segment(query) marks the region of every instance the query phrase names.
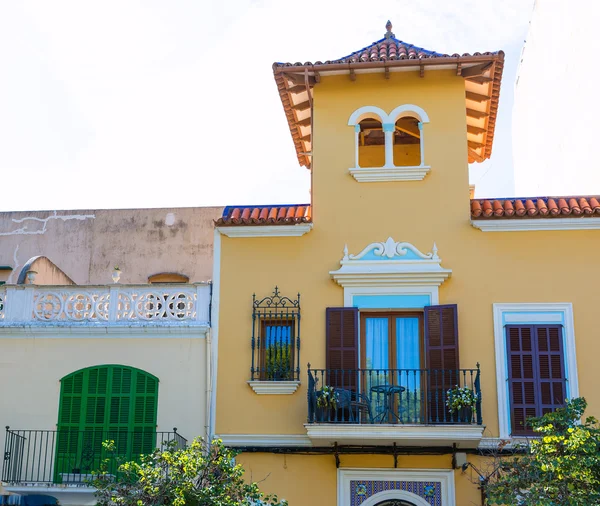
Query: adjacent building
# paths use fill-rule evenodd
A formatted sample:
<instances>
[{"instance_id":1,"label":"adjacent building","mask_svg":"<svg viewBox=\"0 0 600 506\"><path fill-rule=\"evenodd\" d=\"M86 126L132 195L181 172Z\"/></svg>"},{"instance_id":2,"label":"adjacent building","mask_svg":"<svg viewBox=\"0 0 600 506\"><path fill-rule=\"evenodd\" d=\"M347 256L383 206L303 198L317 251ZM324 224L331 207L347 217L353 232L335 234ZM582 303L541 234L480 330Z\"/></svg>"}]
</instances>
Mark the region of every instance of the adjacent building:
<instances>
[{"instance_id":1,"label":"adjacent building","mask_svg":"<svg viewBox=\"0 0 600 506\"><path fill-rule=\"evenodd\" d=\"M68 211L0 214L1 256L6 282L0 289L0 407L0 423L6 430L0 440L0 453L3 457L1 477L9 504L34 504L95 505L93 490L87 483L106 457L110 459L110 473L117 473L117 459L134 459L169 440L180 447L193 437L209 435L209 402L211 386L210 315L212 256L212 221L221 209L150 209L103 211ZM115 441L115 452L109 455L101 445L106 439Z\"/></svg>"}]
</instances>

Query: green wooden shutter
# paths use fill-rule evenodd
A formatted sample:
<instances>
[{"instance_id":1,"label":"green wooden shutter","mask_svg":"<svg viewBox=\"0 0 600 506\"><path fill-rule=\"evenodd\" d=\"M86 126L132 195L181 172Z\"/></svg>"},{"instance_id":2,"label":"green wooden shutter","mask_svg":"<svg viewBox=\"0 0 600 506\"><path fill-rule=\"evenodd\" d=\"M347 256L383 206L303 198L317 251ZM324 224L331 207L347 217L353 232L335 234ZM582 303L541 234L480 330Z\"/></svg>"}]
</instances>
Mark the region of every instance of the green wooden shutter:
<instances>
[{"instance_id":1,"label":"green wooden shutter","mask_svg":"<svg viewBox=\"0 0 600 506\"><path fill-rule=\"evenodd\" d=\"M114 440L117 456L135 460L140 454L152 452L156 445L156 431L158 388L158 379L148 373L134 368L117 365L93 367L78 371L62 379L59 412L58 433L55 464L55 479L60 481L60 474L87 474L99 468L102 458L102 442L106 440Z\"/></svg>"}]
</instances>

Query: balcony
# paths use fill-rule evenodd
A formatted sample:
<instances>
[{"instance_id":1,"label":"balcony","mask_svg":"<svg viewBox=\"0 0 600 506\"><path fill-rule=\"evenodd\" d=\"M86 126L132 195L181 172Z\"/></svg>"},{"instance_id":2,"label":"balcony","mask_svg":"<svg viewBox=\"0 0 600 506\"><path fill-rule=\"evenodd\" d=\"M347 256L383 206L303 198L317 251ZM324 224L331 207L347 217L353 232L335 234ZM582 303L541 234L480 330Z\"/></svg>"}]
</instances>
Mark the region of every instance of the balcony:
<instances>
[{"instance_id":1,"label":"balcony","mask_svg":"<svg viewBox=\"0 0 600 506\"><path fill-rule=\"evenodd\" d=\"M26 327L33 326L43 328L78 326L89 328L126 326L135 327L196 326L209 327L210 284L116 285L86 286L71 285L65 286L50 286L20 285L0 287L0 327Z\"/></svg>"},{"instance_id":2,"label":"balcony","mask_svg":"<svg viewBox=\"0 0 600 506\"><path fill-rule=\"evenodd\" d=\"M308 368L308 419L305 426L309 437L314 444L386 445L451 447L455 444L463 448L476 447L481 439L484 427L481 415L481 391L479 367L475 369L445 370L429 369L364 369L352 370L330 369L312 369ZM456 386L468 388L475 400L473 405L451 412L447 404L452 394L448 391Z\"/></svg>"},{"instance_id":3,"label":"balcony","mask_svg":"<svg viewBox=\"0 0 600 506\"><path fill-rule=\"evenodd\" d=\"M6 427L4 458L0 481L5 483L5 487L9 492L25 495L47 494L57 498L62 495L61 504L71 504L74 498L64 497L69 489L79 497L86 492L92 497L93 493L89 483L101 468L102 461L107 463L107 472L111 475L119 477L119 463L127 461L138 460L141 454L151 453L155 448L162 448L169 442L179 449L187 447L187 440L174 428L172 432L158 432L154 431L134 432L94 430L82 431L68 429L60 430L14 430ZM103 449L102 441L114 440L116 451L109 454Z\"/></svg>"}]
</instances>

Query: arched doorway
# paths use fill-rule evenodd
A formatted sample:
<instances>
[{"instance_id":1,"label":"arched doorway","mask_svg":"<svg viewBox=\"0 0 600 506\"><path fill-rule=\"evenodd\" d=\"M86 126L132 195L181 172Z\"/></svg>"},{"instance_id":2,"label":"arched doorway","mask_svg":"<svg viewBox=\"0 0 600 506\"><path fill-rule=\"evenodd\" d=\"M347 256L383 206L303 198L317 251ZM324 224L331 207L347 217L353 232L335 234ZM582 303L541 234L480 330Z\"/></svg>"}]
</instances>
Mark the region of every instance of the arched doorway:
<instances>
[{"instance_id":1,"label":"arched doorway","mask_svg":"<svg viewBox=\"0 0 600 506\"><path fill-rule=\"evenodd\" d=\"M417 506L413 503L409 502L405 500L397 499L393 499L391 500L386 500L377 504L376 506Z\"/></svg>"}]
</instances>

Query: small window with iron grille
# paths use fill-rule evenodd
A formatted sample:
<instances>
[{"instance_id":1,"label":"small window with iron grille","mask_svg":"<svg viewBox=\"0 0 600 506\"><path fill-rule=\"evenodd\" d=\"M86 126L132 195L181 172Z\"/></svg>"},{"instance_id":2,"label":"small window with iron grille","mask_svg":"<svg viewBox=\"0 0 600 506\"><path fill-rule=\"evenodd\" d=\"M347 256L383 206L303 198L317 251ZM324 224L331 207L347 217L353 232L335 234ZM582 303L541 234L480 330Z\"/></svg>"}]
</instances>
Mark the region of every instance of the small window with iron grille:
<instances>
[{"instance_id":1,"label":"small window with iron grille","mask_svg":"<svg viewBox=\"0 0 600 506\"><path fill-rule=\"evenodd\" d=\"M251 345L252 353L251 380L276 381L299 381L300 321L300 294L293 300L280 294L278 287L274 288L273 295L259 299L253 294L253 325Z\"/></svg>"}]
</instances>

